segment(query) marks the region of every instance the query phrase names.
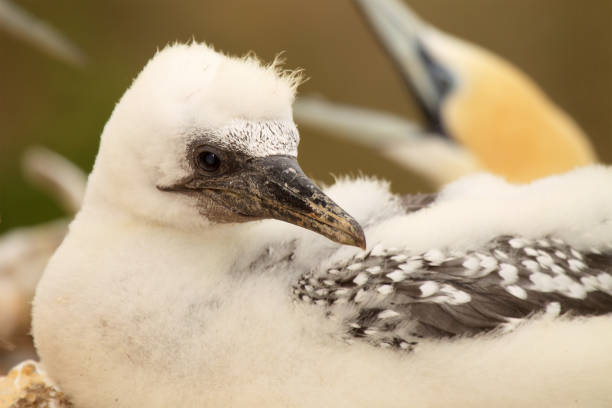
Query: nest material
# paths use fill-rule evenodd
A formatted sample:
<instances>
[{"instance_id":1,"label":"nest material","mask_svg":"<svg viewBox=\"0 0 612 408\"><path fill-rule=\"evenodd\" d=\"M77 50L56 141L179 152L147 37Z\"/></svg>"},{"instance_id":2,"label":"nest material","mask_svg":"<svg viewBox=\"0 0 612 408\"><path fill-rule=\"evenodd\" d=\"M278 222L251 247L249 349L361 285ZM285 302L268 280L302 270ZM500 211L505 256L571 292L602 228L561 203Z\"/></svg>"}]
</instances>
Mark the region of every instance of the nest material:
<instances>
[{"instance_id":1,"label":"nest material","mask_svg":"<svg viewBox=\"0 0 612 408\"><path fill-rule=\"evenodd\" d=\"M0 377L0 408L74 408L63 393L54 385L45 373L39 363L29 360L23 362L15 367L4 377Z\"/></svg>"}]
</instances>

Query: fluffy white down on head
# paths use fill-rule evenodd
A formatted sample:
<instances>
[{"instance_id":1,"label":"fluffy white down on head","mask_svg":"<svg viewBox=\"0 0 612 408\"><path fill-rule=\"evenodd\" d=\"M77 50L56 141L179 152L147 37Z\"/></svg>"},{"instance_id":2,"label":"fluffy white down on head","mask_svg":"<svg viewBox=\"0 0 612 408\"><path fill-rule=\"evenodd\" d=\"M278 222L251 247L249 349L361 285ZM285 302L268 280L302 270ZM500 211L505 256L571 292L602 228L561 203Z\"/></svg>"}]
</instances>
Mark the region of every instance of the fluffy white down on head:
<instances>
[{"instance_id":1,"label":"fluffy white down on head","mask_svg":"<svg viewBox=\"0 0 612 408\"><path fill-rule=\"evenodd\" d=\"M300 81L300 71L282 71L277 60L267 66L251 55L239 58L227 56L206 45L193 42L189 45L176 44L159 51L147 64L118 103L104 129L97 159L88 184L85 203L110 203L153 221L162 220L186 226L194 223L196 210L183 196L167 194L161 196L155 186L173 184L187 175L186 150L189 140L203 133L210 133L219 145L227 144L228 132L248 123L273 122L277 131L266 134L263 140L240 141L251 155L282 154L296 155L298 138L292 118L292 105L296 89ZM256 135L260 132L242 132L241 137L250 134ZM200 217L198 226L207 222Z\"/></svg>"}]
</instances>

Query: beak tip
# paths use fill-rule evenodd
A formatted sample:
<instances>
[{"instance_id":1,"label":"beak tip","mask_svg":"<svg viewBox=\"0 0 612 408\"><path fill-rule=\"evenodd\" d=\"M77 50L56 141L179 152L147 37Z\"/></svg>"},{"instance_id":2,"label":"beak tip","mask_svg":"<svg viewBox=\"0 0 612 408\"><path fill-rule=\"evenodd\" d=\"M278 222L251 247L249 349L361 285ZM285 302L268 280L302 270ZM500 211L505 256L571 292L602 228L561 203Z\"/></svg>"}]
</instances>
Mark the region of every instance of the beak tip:
<instances>
[{"instance_id":1,"label":"beak tip","mask_svg":"<svg viewBox=\"0 0 612 408\"><path fill-rule=\"evenodd\" d=\"M366 243L366 239L364 234L362 230L360 237L356 242L356 246L362 249L362 250L366 250L367 245Z\"/></svg>"},{"instance_id":2,"label":"beak tip","mask_svg":"<svg viewBox=\"0 0 612 408\"><path fill-rule=\"evenodd\" d=\"M352 226L354 227L350 238L351 238L349 243L348 241L348 244L353 246L358 247L364 250L366 249L366 240L364 232L362 228L359 224L355 222L356 223Z\"/></svg>"}]
</instances>

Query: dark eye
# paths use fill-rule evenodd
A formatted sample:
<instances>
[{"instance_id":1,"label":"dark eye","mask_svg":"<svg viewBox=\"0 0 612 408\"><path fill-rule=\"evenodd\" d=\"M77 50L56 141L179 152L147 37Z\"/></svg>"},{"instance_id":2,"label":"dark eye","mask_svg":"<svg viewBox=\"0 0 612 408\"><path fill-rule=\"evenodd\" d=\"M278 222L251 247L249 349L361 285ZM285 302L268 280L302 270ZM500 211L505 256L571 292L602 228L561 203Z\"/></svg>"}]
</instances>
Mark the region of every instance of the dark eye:
<instances>
[{"instance_id":1,"label":"dark eye","mask_svg":"<svg viewBox=\"0 0 612 408\"><path fill-rule=\"evenodd\" d=\"M208 151L203 151L198 154L197 159L198 164L200 168L208 172L213 172L218 170L221 164L219 157L215 153Z\"/></svg>"}]
</instances>

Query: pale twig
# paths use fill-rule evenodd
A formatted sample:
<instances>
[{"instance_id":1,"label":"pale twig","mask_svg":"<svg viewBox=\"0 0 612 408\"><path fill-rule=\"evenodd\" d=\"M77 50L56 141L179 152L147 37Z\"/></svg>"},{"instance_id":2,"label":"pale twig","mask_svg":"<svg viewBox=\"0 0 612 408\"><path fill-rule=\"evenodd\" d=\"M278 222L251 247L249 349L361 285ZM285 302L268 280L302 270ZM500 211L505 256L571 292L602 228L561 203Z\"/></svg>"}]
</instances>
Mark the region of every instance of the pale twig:
<instances>
[{"instance_id":1,"label":"pale twig","mask_svg":"<svg viewBox=\"0 0 612 408\"><path fill-rule=\"evenodd\" d=\"M422 140L424 136L421 128L408 120L389 113L330 102L318 97L301 97L294 103L294 116L297 122L332 132L337 136L342 137L349 141L361 143L371 147L378 148L390 143Z\"/></svg>"},{"instance_id":2,"label":"pale twig","mask_svg":"<svg viewBox=\"0 0 612 408\"><path fill-rule=\"evenodd\" d=\"M35 17L7 0L0 0L0 28L3 28L10 33L36 46L43 51L54 57L74 65L81 66L85 64L86 60L84 53L76 46L55 29L43 21Z\"/></svg>"},{"instance_id":3,"label":"pale twig","mask_svg":"<svg viewBox=\"0 0 612 408\"><path fill-rule=\"evenodd\" d=\"M436 135L430 134L406 119L383 112L328 102L319 98L299 98L294 107L294 116L298 123L322 129L351 142L362 144L366 147L378 150L384 156L410 171L416 172L432 183L435 187L439 187L464 175L483 169L472 153L458 145Z\"/></svg>"},{"instance_id":4,"label":"pale twig","mask_svg":"<svg viewBox=\"0 0 612 408\"><path fill-rule=\"evenodd\" d=\"M73 214L77 212L81 205L85 189L86 181L86 176L84 172L71 162L62 156L48 149L41 147L35 147L27 150L23 158L23 168L25 174L33 184L45 191L59 202L69 214Z\"/></svg>"}]
</instances>

